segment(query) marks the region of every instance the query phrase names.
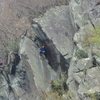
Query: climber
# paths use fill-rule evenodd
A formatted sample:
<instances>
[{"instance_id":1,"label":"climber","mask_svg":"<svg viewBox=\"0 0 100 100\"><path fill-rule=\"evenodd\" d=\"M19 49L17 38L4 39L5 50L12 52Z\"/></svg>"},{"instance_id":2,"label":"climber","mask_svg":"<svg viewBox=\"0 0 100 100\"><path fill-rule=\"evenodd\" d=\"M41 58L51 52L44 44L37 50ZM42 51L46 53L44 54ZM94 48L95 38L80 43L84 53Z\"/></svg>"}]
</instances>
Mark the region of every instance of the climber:
<instances>
[{"instance_id":1,"label":"climber","mask_svg":"<svg viewBox=\"0 0 100 100\"><path fill-rule=\"evenodd\" d=\"M47 56L47 50L45 46L43 45L40 49L40 55L42 56L43 55Z\"/></svg>"},{"instance_id":2,"label":"climber","mask_svg":"<svg viewBox=\"0 0 100 100\"><path fill-rule=\"evenodd\" d=\"M92 60L93 67L96 67L97 66L97 62L95 57L93 55Z\"/></svg>"},{"instance_id":3,"label":"climber","mask_svg":"<svg viewBox=\"0 0 100 100\"><path fill-rule=\"evenodd\" d=\"M0 66L4 65L3 64L3 62L1 58L0 60Z\"/></svg>"},{"instance_id":4,"label":"climber","mask_svg":"<svg viewBox=\"0 0 100 100\"><path fill-rule=\"evenodd\" d=\"M4 64L2 59L0 57L0 71L3 71L4 69Z\"/></svg>"},{"instance_id":5,"label":"climber","mask_svg":"<svg viewBox=\"0 0 100 100\"><path fill-rule=\"evenodd\" d=\"M19 63L20 61L20 57L17 52L11 52L8 58L8 64L10 67L10 73L11 75L15 75L16 71L16 67Z\"/></svg>"}]
</instances>

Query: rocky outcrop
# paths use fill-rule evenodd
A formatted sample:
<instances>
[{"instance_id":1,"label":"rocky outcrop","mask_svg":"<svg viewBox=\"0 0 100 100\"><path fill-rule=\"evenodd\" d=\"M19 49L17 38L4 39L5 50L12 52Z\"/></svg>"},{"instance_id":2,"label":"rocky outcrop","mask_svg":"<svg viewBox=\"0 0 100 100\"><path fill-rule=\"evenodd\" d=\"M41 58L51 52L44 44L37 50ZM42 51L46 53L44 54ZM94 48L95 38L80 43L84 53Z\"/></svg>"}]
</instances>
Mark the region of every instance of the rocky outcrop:
<instances>
[{"instance_id":1,"label":"rocky outcrop","mask_svg":"<svg viewBox=\"0 0 100 100\"><path fill-rule=\"evenodd\" d=\"M0 56L4 61L2 65L4 66L3 70L0 69L0 100L55 100L55 98L58 100L100 100L100 73L99 75L100 69L100 54L99 45L92 45L92 53L90 52L90 48L84 46L84 39L87 34L89 36L94 33L90 30L96 30L96 27L99 27L100 23L100 0L70 0L69 5L61 5L66 3L66 0L60 1L62 0L56 0L52 1L48 0L37 0L40 2L29 0L27 3L27 0L22 1L20 0L12 0L4 1L6 0L1 0L0 4L1 10L0 23L1 21L0 28L0 40L2 45L0 45ZM52 82L58 82L57 85L59 86L63 86L63 88L60 87L61 91L56 91L56 93L51 89ZM47 51L46 55L40 55L40 47L45 46ZM8 58L6 57L9 52L14 47L17 51L17 56L13 53L9 54ZM66 75L67 82L63 79L61 79L63 71L64 73L68 73ZM18 62L19 63L15 63L17 58L20 58ZM42 15L40 17L36 18L38 15ZM65 91L64 86L67 86L66 90ZM10 67L10 73L8 69L8 67ZM60 5L62 6L54 6L56 5ZM7 42L11 40L11 43ZM59 82L59 76L61 81ZM8 59L8 64L6 63ZM64 80L64 85L63 82L62 81Z\"/></svg>"},{"instance_id":2,"label":"rocky outcrop","mask_svg":"<svg viewBox=\"0 0 100 100\"><path fill-rule=\"evenodd\" d=\"M73 37L76 30L75 27L72 17L72 13L70 12L70 8L67 6L63 6L59 7L56 7L51 9L44 14L44 16L37 19L35 19L33 20L40 24L44 32L45 32L49 39L51 39L56 47L61 53L63 55L65 55L65 58L70 58L72 55L74 46L73 45Z\"/></svg>"},{"instance_id":3,"label":"rocky outcrop","mask_svg":"<svg viewBox=\"0 0 100 100\"><path fill-rule=\"evenodd\" d=\"M0 3L0 50L2 53L5 52L10 49L11 50L8 46L8 45L12 45L12 40L13 42L17 39L15 38L19 38L21 34L25 33L26 29L27 30L29 35L30 34L32 33L31 26L30 21L31 23L32 18L36 17L42 14L48 9L55 6L55 5L57 6L58 5L67 4L67 1L65 0L51 0L53 1L47 0L37 0L39 1L35 0L34 1L32 0L11 0L5 1L7 0L1 0ZM6 53L2 54L5 55L5 54Z\"/></svg>"},{"instance_id":4,"label":"rocky outcrop","mask_svg":"<svg viewBox=\"0 0 100 100\"><path fill-rule=\"evenodd\" d=\"M46 59L39 56L39 51L36 47L35 49L35 45L34 42L33 44L31 40L25 37L25 38L22 44L21 45L22 49L21 47L21 54L23 54L23 53L27 56L29 63L31 66L31 68L34 74L34 80L36 85L38 89L43 90L47 90L48 87L49 89L50 81L57 77L57 73L52 70L52 68L48 65L48 61ZM29 48L31 49L28 49Z\"/></svg>"},{"instance_id":5,"label":"rocky outcrop","mask_svg":"<svg viewBox=\"0 0 100 100\"><path fill-rule=\"evenodd\" d=\"M0 75L5 78L3 79L5 80L1 80L1 82L5 82L6 86L2 84L1 83L1 88L2 86L4 90L4 94L1 94L1 98L4 98L1 100L6 100L6 98L12 100L33 100L39 100L43 99L41 97L45 92L50 90L50 85L51 81L56 79L59 77L60 73L64 71L64 72L68 70L69 62L71 60L66 61L62 54L57 49L53 42L47 35L43 30L41 26L37 23L34 22L32 23L33 33L31 37L26 33L21 36L21 41L18 41L20 44L19 52L20 58L20 62L16 65L13 66L16 67L16 71L15 76L12 75L4 70ZM48 51L48 55L45 59L45 57L41 57L39 53L39 48L44 44L44 42L47 47ZM11 57L11 55L9 55L8 59L11 58L14 60L15 57ZM12 69L12 65L10 61L8 61L11 66ZM6 91L5 92L5 87L8 90ZM67 7L61 7L63 9ZM37 36L39 39L36 38ZM38 44L36 43L37 40ZM36 39L36 41L34 40Z\"/></svg>"},{"instance_id":6,"label":"rocky outcrop","mask_svg":"<svg viewBox=\"0 0 100 100\"><path fill-rule=\"evenodd\" d=\"M95 0L89 1L86 0L82 1L83 0L76 1L72 0L70 3L70 6L72 10L75 23L76 23L79 28L79 30L75 33L74 40L76 42L77 46L75 51L74 52L73 58L72 58L69 70L68 75L69 76L67 81L69 88L69 94L72 94L68 96L72 98L69 99L68 97L68 100L98 100L100 99L99 94L100 89L99 88L100 82L98 77L99 67L97 63L95 67L94 67L93 63L93 59L92 59L89 54L87 58L80 58L82 59L77 58L76 54L77 50L81 50L79 49L86 51L88 54L90 48L87 50L83 43L84 41L84 37L93 34L91 33L96 34L92 32L100 24L98 20L99 20L99 1L97 0L96 2ZM93 45L93 49L92 53L94 53L94 55L98 55L99 53L97 47ZM95 62L97 61L96 59ZM94 77L95 76L97 77Z\"/></svg>"}]
</instances>

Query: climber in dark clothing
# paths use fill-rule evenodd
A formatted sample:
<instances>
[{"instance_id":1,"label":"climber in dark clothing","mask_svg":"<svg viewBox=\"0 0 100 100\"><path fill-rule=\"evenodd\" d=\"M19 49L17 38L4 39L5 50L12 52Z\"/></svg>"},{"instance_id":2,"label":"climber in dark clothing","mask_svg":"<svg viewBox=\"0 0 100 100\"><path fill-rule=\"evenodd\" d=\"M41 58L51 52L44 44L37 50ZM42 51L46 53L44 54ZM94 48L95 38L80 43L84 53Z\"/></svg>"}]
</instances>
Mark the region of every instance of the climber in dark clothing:
<instances>
[{"instance_id":1,"label":"climber in dark clothing","mask_svg":"<svg viewBox=\"0 0 100 100\"><path fill-rule=\"evenodd\" d=\"M93 67L96 67L97 66L97 62L95 57L93 55L92 60Z\"/></svg>"},{"instance_id":2,"label":"climber in dark clothing","mask_svg":"<svg viewBox=\"0 0 100 100\"><path fill-rule=\"evenodd\" d=\"M13 64L12 63L11 75L14 75L15 77L16 70L16 66Z\"/></svg>"},{"instance_id":3,"label":"climber in dark clothing","mask_svg":"<svg viewBox=\"0 0 100 100\"><path fill-rule=\"evenodd\" d=\"M47 56L47 50L45 46L43 45L40 49L40 55L44 55Z\"/></svg>"},{"instance_id":4,"label":"climber in dark clothing","mask_svg":"<svg viewBox=\"0 0 100 100\"><path fill-rule=\"evenodd\" d=\"M1 57L0 59L0 72L4 70L4 63Z\"/></svg>"},{"instance_id":5,"label":"climber in dark clothing","mask_svg":"<svg viewBox=\"0 0 100 100\"><path fill-rule=\"evenodd\" d=\"M3 63L1 59L0 60L0 66L4 64Z\"/></svg>"},{"instance_id":6,"label":"climber in dark clothing","mask_svg":"<svg viewBox=\"0 0 100 100\"><path fill-rule=\"evenodd\" d=\"M15 58L12 64L11 74L14 75L15 75L16 71L16 66L19 64L20 60L20 56L16 53L14 54Z\"/></svg>"}]
</instances>

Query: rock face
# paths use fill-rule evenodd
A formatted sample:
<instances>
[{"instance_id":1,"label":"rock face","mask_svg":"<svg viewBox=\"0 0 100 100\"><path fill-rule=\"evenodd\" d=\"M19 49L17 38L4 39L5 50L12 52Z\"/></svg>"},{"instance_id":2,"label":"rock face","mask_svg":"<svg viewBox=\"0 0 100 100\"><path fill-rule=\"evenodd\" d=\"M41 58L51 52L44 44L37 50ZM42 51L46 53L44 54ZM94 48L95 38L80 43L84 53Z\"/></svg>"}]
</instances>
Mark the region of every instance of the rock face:
<instances>
[{"instance_id":1,"label":"rock face","mask_svg":"<svg viewBox=\"0 0 100 100\"><path fill-rule=\"evenodd\" d=\"M71 0L70 5L70 6L72 9L72 10L74 17L75 22L81 27L87 24L92 22L92 20L94 25L94 21L98 19L100 17L99 14L100 14L99 11L99 3L100 1L98 0L95 1L95 0L88 1L84 0L85 1L80 0L74 1L76 0Z\"/></svg>"},{"instance_id":2,"label":"rock face","mask_svg":"<svg viewBox=\"0 0 100 100\"><path fill-rule=\"evenodd\" d=\"M21 50L21 54L25 53L25 55L27 55L29 63L31 66L31 68L34 74L34 81L36 82L37 88L43 90L47 90L48 87L49 89L50 81L51 80L52 80L56 78L57 77L57 73L53 70L52 69L48 64L48 61L46 59L39 56L39 50L33 46L35 46L35 45L30 39L26 38L25 38L23 42L23 44L21 44L21 48L22 46ZM28 49L29 48L31 49Z\"/></svg>"},{"instance_id":3,"label":"rock face","mask_svg":"<svg viewBox=\"0 0 100 100\"><path fill-rule=\"evenodd\" d=\"M97 28L100 23L99 19L100 21L99 10L100 12L99 6L100 8L99 3L100 1L98 0L94 1L96 0L86 1L88 0L81 1L83 0L74 1L76 0L71 0L70 5L70 6L72 10L75 23L76 23L79 28L78 32L75 33L74 39L77 45L77 48L74 53L74 57L72 59L69 70L68 77L69 75L68 80L67 82L69 87L69 91L71 94L71 98L69 99L68 97L68 100L98 100L100 99L99 94L100 89L99 88L100 84L98 75L97 75L99 70L99 67L97 63L94 69L93 65L93 60L90 58L81 58L81 60L76 57L75 52L80 49L85 50L86 52L86 48L83 46L84 36L88 34L89 35L91 35L92 31L89 30L95 30L96 26ZM95 45L93 48L93 53L98 54L96 55L100 54L94 51L99 51L98 50ZM94 78L92 77L97 76ZM95 50L94 49L95 47ZM88 51L87 52L88 54Z\"/></svg>"},{"instance_id":4,"label":"rock face","mask_svg":"<svg viewBox=\"0 0 100 100\"><path fill-rule=\"evenodd\" d=\"M1 0L0 3L1 12L0 19L0 64L0 100L55 100L55 98L58 100L100 100L100 49L100 45L93 45L92 51L93 55L91 53L89 48L84 46L84 39L85 35L91 36L92 30L96 30L96 27L99 27L100 23L100 0L70 0L69 5L61 5L68 3L66 0L23 0ZM63 85L67 87L67 90L59 91L54 92L51 87L53 80L59 80L59 76L62 77L62 73L67 73L67 81ZM7 61L12 55L8 52L12 50L18 54L20 58L19 62L13 66L16 57L14 58L12 57L13 61L9 60L7 65ZM46 51L46 55L40 55L40 48L45 45ZM16 69L15 75L11 75L11 71L8 70L12 68ZM3 58L3 65L1 62ZM17 50L14 51L13 48ZM42 15L38 17L38 15Z\"/></svg>"},{"instance_id":5,"label":"rock face","mask_svg":"<svg viewBox=\"0 0 100 100\"><path fill-rule=\"evenodd\" d=\"M75 26L73 22L72 15L70 11L70 8L67 6L60 6L62 7L57 7L53 8L46 12L42 18L37 19L33 20L40 24L44 32L46 33L47 37L53 41L54 45L56 45L57 49L61 52L62 55L67 55L65 56L66 58L71 57L73 50L73 38L76 28L75 30ZM62 45L59 45L60 44Z\"/></svg>"}]
</instances>

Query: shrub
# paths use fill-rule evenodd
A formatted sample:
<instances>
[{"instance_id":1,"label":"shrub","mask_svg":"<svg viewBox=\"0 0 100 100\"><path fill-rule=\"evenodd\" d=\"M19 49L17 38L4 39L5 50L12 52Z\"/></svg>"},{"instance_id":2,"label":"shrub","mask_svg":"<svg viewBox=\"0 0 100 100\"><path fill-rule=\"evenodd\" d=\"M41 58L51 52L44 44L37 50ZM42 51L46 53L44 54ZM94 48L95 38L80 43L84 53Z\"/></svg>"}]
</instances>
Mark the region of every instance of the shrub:
<instances>
[{"instance_id":1,"label":"shrub","mask_svg":"<svg viewBox=\"0 0 100 100\"><path fill-rule=\"evenodd\" d=\"M100 99L100 95L99 97L98 93L94 92L96 93L87 93L86 96L90 98L92 99L90 100L99 100Z\"/></svg>"},{"instance_id":2,"label":"shrub","mask_svg":"<svg viewBox=\"0 0 100 100\"><path fill-rule=\"evenodd\" d=\"M61 80L53 80L51 84L52 89L54 92L58 92L61 96L62 94L62 90L61 92L62 88L62 84Z\"/></svg>"},{"instance_id":3,"label":"shrub","mask_svg":"<svg viewBox=\"0 0 100 100\"><path fill-rule=\"evenodd\" d=\"M100 26L97 26L93 29L89 29L89 30L88 32L90 32L86 34L82 37L84 37L83 41L83 45L86 49L87 47L87 50L90 50L88 52L90 55L91 58L93 53L94 53L99 56L100 56L99 52L100 54L98 47L100 47ZM97 52L96 53L96 51L97 51ZM87 30L88 30L88 29L87 29Z\"/></svg>"},{"instance_id":4,"label":"shrub","mask_svg":"<svg viewBox=\"0 0 100 100\"><path fill-rule=\"evenodd\" d=\"M51 89L52 87L53 92L56 92L60 95L62 95L68 88L66 83L67 77L65 74L62 74L59 79L55 80L52 80L51 85Z\"/></svg>"},{"instance_id":5,"label":"shrub","mask_svg":"<svg viewBox=\"0 0 100 100\"><path fill-rule=\"evenodd\" d=\"M88 56L88 55L85 51L81 50L77 50L75 54L77 58L81 59L82 58L87 58Z\"/></svg>"},{"instance_id":6,"label":"shrub","mask_svg":"<svg viewBox=\"0 0 100 100\"><path fill-rule=\"evenodd\" d=\"M84 37L84 39L83 43L85 46L89 46L92 45L92 46L96 44L96 45L100 45L100 27L98 26L94 29L90 30L91 34L87 33Z\"/></svg>"}]
</instances>

